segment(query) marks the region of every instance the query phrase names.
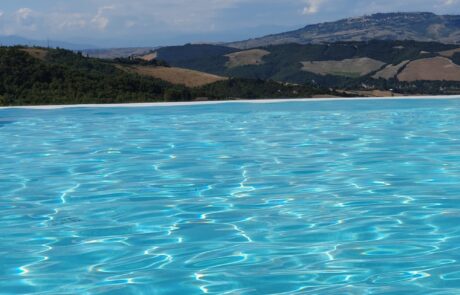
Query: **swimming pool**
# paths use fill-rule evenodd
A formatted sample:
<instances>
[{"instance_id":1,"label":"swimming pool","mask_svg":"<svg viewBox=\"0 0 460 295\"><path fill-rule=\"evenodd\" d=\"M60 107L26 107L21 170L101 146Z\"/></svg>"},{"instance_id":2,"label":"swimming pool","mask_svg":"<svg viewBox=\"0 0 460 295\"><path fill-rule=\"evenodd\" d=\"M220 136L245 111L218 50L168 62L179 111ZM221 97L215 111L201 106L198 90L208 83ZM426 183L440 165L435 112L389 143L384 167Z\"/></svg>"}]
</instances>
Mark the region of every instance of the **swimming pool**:
<instances>
[{"instance_id":1,"label":"swimming pool","mask_svg":"<svg viewBox=\"0 0 460 295\"><path fill-rule=\"evenodd\" d=\"M460 294L460 100L447 100L389 100L294 102L263 104L233 103L229 104L139 108L77 108L46 110L0 109L0 293L5 294L410 294Z\"/></svg>"}]
</instances>

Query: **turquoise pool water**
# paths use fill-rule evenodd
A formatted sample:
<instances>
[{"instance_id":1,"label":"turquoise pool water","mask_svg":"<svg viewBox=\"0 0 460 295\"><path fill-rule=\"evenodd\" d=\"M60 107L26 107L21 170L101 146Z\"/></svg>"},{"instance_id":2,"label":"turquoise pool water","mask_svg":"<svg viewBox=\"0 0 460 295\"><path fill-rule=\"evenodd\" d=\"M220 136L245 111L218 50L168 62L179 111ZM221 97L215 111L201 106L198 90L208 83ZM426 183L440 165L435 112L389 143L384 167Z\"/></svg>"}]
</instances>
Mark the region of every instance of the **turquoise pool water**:
<instances>
[{"instance_id":1,"label":"turquoise pool water","mask_svg":"<svg viewBox=\"0 0 460 295\"><path fill-rule=\"evenodd\" d=\"M80 108L49 110L0 109L0 294L375 294L460 294L460 100L370 100L364 101L292 102L268 104L233 104L138 108Z\"/></svg>"}]
</instances>

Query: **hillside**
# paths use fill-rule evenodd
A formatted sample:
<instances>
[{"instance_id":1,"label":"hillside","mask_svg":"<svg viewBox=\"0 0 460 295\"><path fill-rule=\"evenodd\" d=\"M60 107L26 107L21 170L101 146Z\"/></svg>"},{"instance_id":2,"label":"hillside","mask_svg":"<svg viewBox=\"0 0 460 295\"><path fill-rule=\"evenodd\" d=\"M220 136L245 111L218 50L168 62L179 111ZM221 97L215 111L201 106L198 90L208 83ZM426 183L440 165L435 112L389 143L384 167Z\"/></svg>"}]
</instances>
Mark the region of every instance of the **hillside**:
<instances>
[{"instance_id":1,"label":"hillside","mask_svg":"<svg viewBox=\"0 0 460 295\"><path fill-rule=\"evenodd\" d=\"M177 87L161 80L141 77L137 75L128 74L105 62L97 59L87 58L82 55L61 49L17 48L0 48L0 104L8 105L87 103L97 102L102 103L123 102L127 101L134 102L163 100L168 91Z\"/></svg>"},{"instance_id":2,"label":"hillside","mask_svg":"<svg viewBox=\"0 0 460 295\"><path fill-rule=\"evenodd\" d=\"M205 56L196 54L201 46L186 45L181 48L175 47L170 51L166 46L156 53L172 66L191 69L228 77L270 80L298 84L314 83L322 87L330 87L336 89L349 89L354 90L373 89L384 90L395 89L402 93L421 93L432 94L458 92L460 88L460 45L452 45L432 42L374 40L365 42L341 42L326 44L290 44L274 45L247 50L225 49L219 46L212 50L212 45L207 45L207 52L214 52Z\"/></svg>"},{"instance_id":3,"label":"hillside","mask_svg":"<svg viewBox=\"0 0 460 295\"><path fill-rule=\"evenodd\" d=\"M188 68L204 72L207 72L219 75L218 71L215 67L216 64L221 65L225 64L228 60L227 55L240 51L237 49L218 45L196 44L187 44L183 46L178 46L164 47L159 49L154 52L157 59L165 61L173 66L184 68Z\"/></svg>"},{"instance_id":4,"label":"hillside","mask_svg":"<svg viewBox=\"0 0 460 295\"><path fill-rule=\"evenodd\" d=\"M147 54L158 48L156 47L134 47L130 48L119 48L97 49L86 49L82 51L83 54L94 58L107 59L122 58L120 57L138 56Z\"/></svg>"},{"instance_id":5,"label":"hillside","mask_svg":"<svg viewBox=\"0 0 460 295\"><path fill-rule=\"evenodd\" d=\"M53 49L18 47L0 47L0 105L72 104L85 103L114 103L137 102L170 101L183 101L206 97L208 99L247 98L286 97L308 97L321 94L339 94L310 84L302 85L287 85L277 82L246 79L234 79L224 80L220 78L212 81L201 87L188 87L167 82L152 75L142 74L127 71L119 67L137 67L153 69L157 66L160 71L168 65L161 61L153 60L149 61L139 60L105 60L86 57L82 54L60 49ZM173 71L177 74L178 69L171 68L165 71ZM181 72L191 72L186 69Z\"/></svg>"},{"instance_id":6,"label":"hillside","mask_svg":"<svg viewBox=\"0 0 460 295\"><path fill-rule=\"evenodd\" d=\"M253 39L230 43L226 44L227 46L244 49L291 43L307 44L310 43L329 43L343 41L393 40L400 40L429 41L453 44L460 44L460 16L454 15L438 15L431 13L380 13L367 16L345 19L333 22L309 25L303 28L297 30L279 34L275 34Z\"/></svg>"},{"instance_id":7,"label":"hillside","mask_svg":"<svg viewBox=\"0 0 460 295\"><path fill-rule=\"evenodd\" d=\"M226 80L226 78L221 76L206 73L193 70L173 67L155 66L151 66L133 65L131 66L119 66L119 68L127 72L131 73L135 73L143 76L147 76L163 80L173 84L184 85L188 87L198 87L214 83L218 81Z\"/></svg>"}]
</instances>

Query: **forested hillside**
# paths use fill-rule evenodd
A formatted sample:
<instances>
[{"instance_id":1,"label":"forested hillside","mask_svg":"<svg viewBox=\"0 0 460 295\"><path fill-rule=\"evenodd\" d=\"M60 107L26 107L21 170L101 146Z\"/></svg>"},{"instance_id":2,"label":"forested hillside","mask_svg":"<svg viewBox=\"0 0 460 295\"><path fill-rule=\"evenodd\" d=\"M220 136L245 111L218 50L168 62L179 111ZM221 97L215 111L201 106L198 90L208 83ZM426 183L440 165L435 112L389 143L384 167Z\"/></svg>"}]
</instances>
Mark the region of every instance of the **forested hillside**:
<instances>
[{"instance_id":1,"label":"forested hillside","mask_svg":"<svg viewBox=\"0 0 460 295\"><path fill-rule=\"evenodd\" d=\"M110 61L88 58L82 54L60 49L23 48L17 47L11 48L3 47L0 51L0 105L72 104L85 103L115 103L192 100L198 97L207 97L211 99L223 99L231 97L240 98L252 98L275 97L304 97L315 94L331 93L330 91L310 86L288 86L277 82L250 80L230 80L233 82L220 83L210 88L190 88L180 85L175 85L158 79L124 71L120 69L120 65L136 63L154 67L159 65L163 66L168 65L163 62L155 61L148 62L142 61L118 60ZM245 90L250 87L251 93ZM241 82L246 87L240 87Z\"/></svg>"},{"instance_id":2,"label":"forested hillside","mask_svg":"<svg viewBox=\"0 0 460 295\"><path fill-rule=\"evenodd\" d=\"M169 65L201 71L223 76L249 79L272 80L288 83L301 84L315 84L321 87L350 90L393 90L398 93L443 94L458 93L460 88L460 45L431 42L376 40L363 42L342 42L322 44L287 44L275 45L227 53L196 57L192 54L187 54L187 51L197 51L197 45L191 45L183 46L181 51L176 47L170 51L168 47L162 48L161 54ZM174 52L181 52L176 56Z\"/></svg>"},{"instance_id":3,"label":"forested hillside","mask_svg":"<svg viewBox=\"0 0 460 295\"><path fill-rule=\"evenodd\" d=\"M103 103L132 101L152 101L161 100L167 92L173 86L161 81L128 74L107 63L98 60L85 57L66 50L49 50L43 60L33 57L27 52L18 48L0 48L0 93L3 105L32 104L54 104L98 102Z\"/></svg>"}]
</instances>

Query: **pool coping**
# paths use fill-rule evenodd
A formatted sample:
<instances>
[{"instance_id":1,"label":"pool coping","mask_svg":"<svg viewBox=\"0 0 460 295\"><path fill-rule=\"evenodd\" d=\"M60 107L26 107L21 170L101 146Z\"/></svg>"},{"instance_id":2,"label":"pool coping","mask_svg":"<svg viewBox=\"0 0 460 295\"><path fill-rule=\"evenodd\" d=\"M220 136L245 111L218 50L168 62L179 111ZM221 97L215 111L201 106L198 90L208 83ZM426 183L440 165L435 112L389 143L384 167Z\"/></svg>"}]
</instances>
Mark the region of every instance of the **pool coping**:
<instances>
[{"instance_id":1,"label":"pool coping","mask_svg":"<svg viewBox=\"0 0 460 295\"><path fill-rule=\"evenodd\" d=\"M150 107L159 107L182 106L207 105L237 103L251 103L256 104L271 103L294 102L309 102L332 101L380 100L427 100L450 99L460 99L460 95L447 95L443 96L404 96L382 97L350 97L316 98L294 98L260 99L251 99L229 100L201 101L173 102L159 102L137 103L127 103L105 104L81 104L59 105L43 105L21 106L12 106L0 107L0 109L37 109L42 110L72 108L127 108Z\"/></svg>"}]
</instances>

